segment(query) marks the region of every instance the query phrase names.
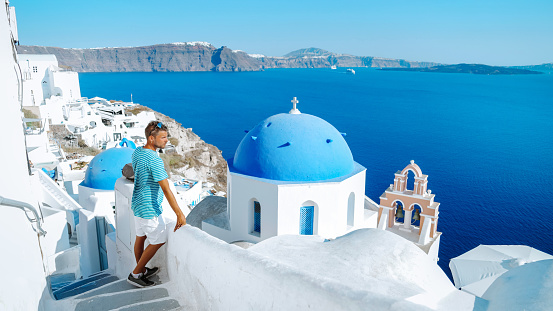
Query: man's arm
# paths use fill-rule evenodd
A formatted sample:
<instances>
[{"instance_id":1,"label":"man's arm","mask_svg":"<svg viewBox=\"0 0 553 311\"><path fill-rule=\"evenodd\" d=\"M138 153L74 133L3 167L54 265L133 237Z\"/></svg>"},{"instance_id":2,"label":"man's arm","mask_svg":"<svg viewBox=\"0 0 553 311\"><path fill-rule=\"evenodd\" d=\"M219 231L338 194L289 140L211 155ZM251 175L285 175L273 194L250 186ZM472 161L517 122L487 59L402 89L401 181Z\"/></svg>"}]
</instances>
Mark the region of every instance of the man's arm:
<instances>
[{"instance_id":1,"label":"man's arm","mask_svg":"<svg viewBox=\"0 0 553 311\"><path fill-rule=\"evenodd\" d=\"M171 207L177 216L177 222L175 227L174 230L175 231L186 224L186 219L184 215L179 207L175 197L170 189L168 179L164 179L158 182L162 189L164 194L168 201Z\"/></svg>"}]
</instances>

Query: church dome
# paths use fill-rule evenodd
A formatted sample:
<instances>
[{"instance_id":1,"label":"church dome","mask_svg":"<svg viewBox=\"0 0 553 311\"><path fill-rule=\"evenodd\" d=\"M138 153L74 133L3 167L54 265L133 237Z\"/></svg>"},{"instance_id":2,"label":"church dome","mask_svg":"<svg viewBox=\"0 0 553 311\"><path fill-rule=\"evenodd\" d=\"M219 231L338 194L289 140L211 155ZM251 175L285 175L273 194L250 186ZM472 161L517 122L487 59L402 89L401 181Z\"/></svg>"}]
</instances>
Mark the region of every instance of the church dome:
<instances>
[{"instance_id":1,"label":"church dome","mask_svg":"<svg viewBox=\"0 0 553 311\"><path fill-rule=\"evenodd\" d=\"M353 156L349 147L339 131L325 120L309 114L294 114L283 113L269 117L258 124L243 138L236 151L233 161L233 165L237 172L247 175L273 180L290 181L318 181L331 179L343 176L352 172L354 168Z\"/></svg>"},{"instance_id":2,"label":"church dome","mask_svg":"<svg viewBox=\"0 0 553 311\"><path fill-rule=\"evenodd\" d=\"M128 163L132 162L132 154L134 149L127 147L122 147L120 148L111 148L104 151L95 156L91 161L85 174L85 178L82 185L90 188L104 190L113 190L117 179L122 176L122 168Z\"/></svg>"}]
</instances>

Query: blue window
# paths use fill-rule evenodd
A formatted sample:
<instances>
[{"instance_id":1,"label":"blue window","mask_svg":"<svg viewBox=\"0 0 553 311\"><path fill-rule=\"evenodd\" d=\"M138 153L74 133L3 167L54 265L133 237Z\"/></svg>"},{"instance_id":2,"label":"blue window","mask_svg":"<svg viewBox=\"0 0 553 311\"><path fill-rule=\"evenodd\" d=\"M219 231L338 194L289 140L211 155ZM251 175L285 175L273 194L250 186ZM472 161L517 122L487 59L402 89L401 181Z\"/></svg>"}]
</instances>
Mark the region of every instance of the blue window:
<instances>
[{"instance_id":1,"label":"blue window","mask_svg":"<svg viewBox=\"0 0 553 311\"><path fill-rule=\"evenodd\" d=\"M314 206L302 206L300 210L300 234L303 235L313 235L314 212Z\"/></svg>"},{"instance_id":2,"label":"blue window","mask_svg":"<svg viewBox=\"0 0 553 311\"><path fill-rule=\"evenodd\" d=\"M253 231L259 233L260 233L260 224L261 212L260 203L256 201L254 201L254 227Z\"/></svg>"}]
</instances>

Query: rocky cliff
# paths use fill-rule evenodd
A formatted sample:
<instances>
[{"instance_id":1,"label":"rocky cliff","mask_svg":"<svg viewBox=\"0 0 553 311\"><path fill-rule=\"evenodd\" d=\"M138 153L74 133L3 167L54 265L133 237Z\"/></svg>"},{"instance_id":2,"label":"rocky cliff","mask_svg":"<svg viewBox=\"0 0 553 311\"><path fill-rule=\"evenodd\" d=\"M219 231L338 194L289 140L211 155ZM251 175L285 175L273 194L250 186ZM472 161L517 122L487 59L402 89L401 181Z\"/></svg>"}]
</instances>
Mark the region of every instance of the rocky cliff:
<instances>
[{"instance_id":1,"label":"rocky cliff","mask_svg":"<svg viewBox=\"0 0 553 311\"><path fill-rule=\"evenodd\" d=\"M189 128L185 128L179 123L173 119L161 113L154 111L156 118L168 127L168 132L171 142L175 147L177 155L167 155L163 157L166 165L173 174L177 174L187 178L210 182L214 184L216 190L226 192L227 170L227 165L226 161L222 156L222 152L216 147L204 141ZM142 110L153 111L143 106L139 106Z\"/></svg>"},{"instance_id":2,"label":"rocky cliff","mask_svg":"<svg viewBox=\"0 0 553 311\"><path fill-rule=\"evenodd\" d=\"M177 180L181 177L210 182L214 184L214 188L218 191L227 191L226 187L227 165L226 161L222 156L222 152L216 147L204 141L189 128L185 128L173 119L163 114L154 111L156 119L160 121L168 127L169 140L175 147L176 153L172 153L160 154L164 161L167 171L170 173L173 180ZM67 157L71 159L77 159L84 155L95 155L102 151L92 147L88 147L78 134L74 135L66 129L66 125L50 125L49 138L54 139L59 143L66 153ZM136 105L127 112L137 114L143 111L153 111L149 108L141 105Z\"/></svg>"},{"instance_id":3,"label":"rocky cliff","mask_svg":"<svg viewBox=\"0 0 553 311\"><path fill-rule=\"evenodd\" d=\"M18 46L17 49L19 54L55 54L60 65L69 67L73 70L79 72L147 72L170 71L174 72L191 71L251 71L260 69L257 60L248 56L244 53L238 54L225 47L217 48L209 44L201 42L177 43L138 47L105 48L85 49L69 49L54 47L30 46Z\"/></svg>"},{"instance_id":4,"label":"rocky cliff","mask_svg":"<svg viewBox=\"0 0 553 311\"><path fill-rule=\"evenodd\" d=\"M275 57L260 55L251 55L241 51L234 51L226 47L216 48L211 44L203 42L187 42L137 47L79 49L70 49L54 47L30 46L18 46L17 49L19 54L55 54L60 65L78 72L146 72L169 71L175 72L190 71L258 71L267 68L325 68L335 65L339 67L400 67L407 68L428 67L438 65L437 63L407 61L398 59L389 59L374 57L366 57L343 54L338 54L315 48L303 49L292 52L282 57Z\"/></svg>"}]
</instances>

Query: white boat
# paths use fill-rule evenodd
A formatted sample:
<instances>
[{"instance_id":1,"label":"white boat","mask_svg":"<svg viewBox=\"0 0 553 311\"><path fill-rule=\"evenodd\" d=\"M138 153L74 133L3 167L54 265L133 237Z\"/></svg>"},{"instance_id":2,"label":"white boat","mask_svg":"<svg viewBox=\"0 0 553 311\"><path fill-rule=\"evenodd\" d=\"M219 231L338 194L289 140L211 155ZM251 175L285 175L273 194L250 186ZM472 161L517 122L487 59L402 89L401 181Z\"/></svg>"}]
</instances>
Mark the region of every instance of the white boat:
<instances>
[{"instance_id":1,"label":"white boat","mask_svg":"<svg viewBox=\"0 0 553 311\"><path fill-rule=\"evenodd\" d=\"M332 65L330 68L333 70L337 69L336 65Z\"/></svg>"},{"instance_id":2,"label":"white boat","mask_svg":"<svg viewBox=\"0 0 553 311\"><path fill-rule=\"evenodd\" d=\"M355 74L355 71L353 69L349 68L346 70L346 73L351 74Z\"/></svg>"}]
</instances>

